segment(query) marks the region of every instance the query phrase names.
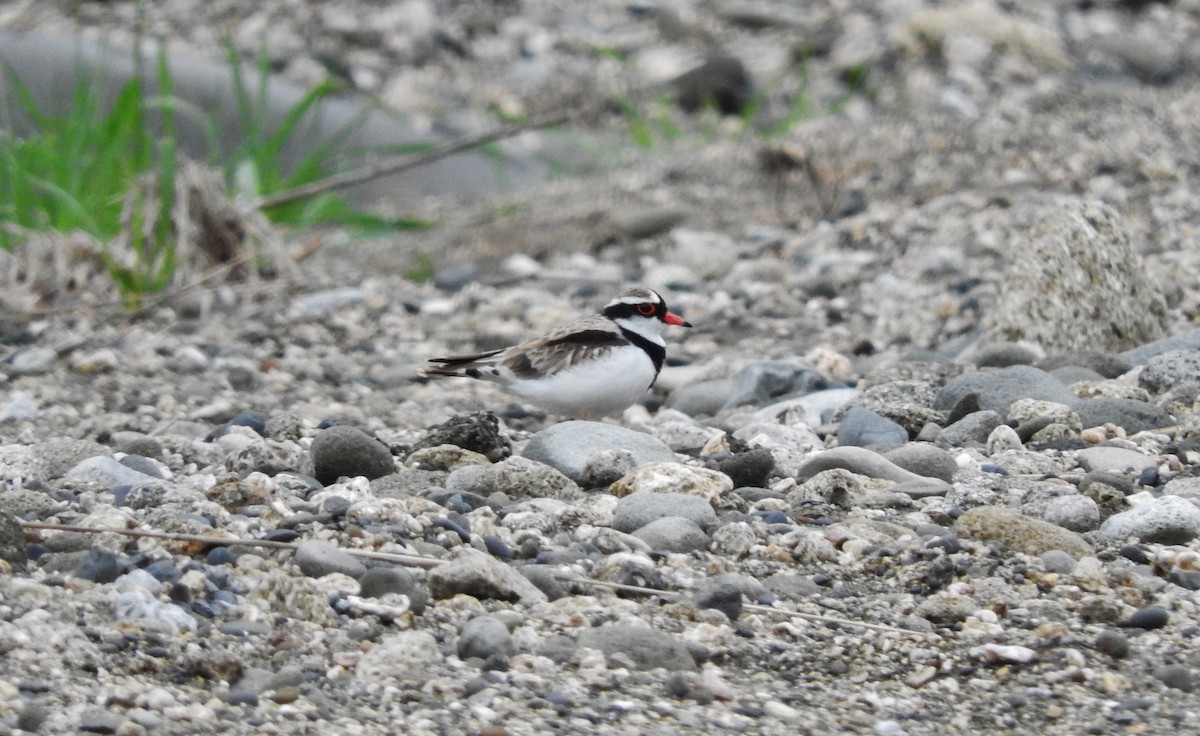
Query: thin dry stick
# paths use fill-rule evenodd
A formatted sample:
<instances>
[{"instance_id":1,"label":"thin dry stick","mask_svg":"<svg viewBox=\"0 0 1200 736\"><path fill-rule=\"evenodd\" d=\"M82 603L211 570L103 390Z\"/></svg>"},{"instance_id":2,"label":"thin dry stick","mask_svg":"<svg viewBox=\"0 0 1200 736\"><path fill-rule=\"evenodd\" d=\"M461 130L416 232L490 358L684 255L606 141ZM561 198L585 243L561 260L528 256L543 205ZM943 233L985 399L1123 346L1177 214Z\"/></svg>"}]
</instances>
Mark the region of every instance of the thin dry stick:
<instances>
[{"instance_id":1,"label":"thin dry stick","mask_svg":"<svg viewBox=\"0 0 1200 736\"><path fill-rule=\"evenodd\" d=\"M96 534L105 533L114 533L127 536L156 538L172 541L194 542L216 546L240 545L295 550L298 545L292 542L210 536L143 530L56 524L43 522L21 521L24 528L33 529ZM893 633L922 635L923 633L884 625L854 621L816 614L792 611L747 603L743 608L757 612L816 621L823 623L859 627ZM345 548L338 548L342 551L356 557L397 563L405 566L431 569L445 564L445 560L412 555ZM561 581L651 596L683 597L684 593L604 581L598 581L566 574L555 574L556 578Z\"/></svg>"},{"instance_id":2,"label":"thin dry stick","mask_svg":"<svg viewBox=\"0 0 1200 736\"><path fill-rule=\"evenodd\" d=\"M574 114L562 111L535 117L523 122L499 128L479 134L460 138L437 147L411 156L390 159L370 166L331 176L309 184L262 197L253 204L259 209L267 209L310 197L314 195L358 184L362 184L380 177L405 171L461 152L516 135L527 130L555 126L568 121Z\"/></svg>"}]
</instances>

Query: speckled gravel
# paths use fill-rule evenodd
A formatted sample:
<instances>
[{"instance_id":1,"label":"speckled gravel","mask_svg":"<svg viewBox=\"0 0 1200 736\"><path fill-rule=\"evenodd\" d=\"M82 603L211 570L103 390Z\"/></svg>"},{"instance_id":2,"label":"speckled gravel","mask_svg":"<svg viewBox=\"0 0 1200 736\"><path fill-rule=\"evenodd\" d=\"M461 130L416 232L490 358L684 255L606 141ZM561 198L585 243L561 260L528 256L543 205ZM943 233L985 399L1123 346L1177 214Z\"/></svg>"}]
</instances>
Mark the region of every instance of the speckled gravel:
<instances>
[{"instance_id":1,"label":"speckled gravel","mask_svg":"<svg viewBox=\"0 0 1200 736\"><path fill-rule=\"evenodd\" d=\"M244 53L269 29L281 72L298 82L332 58L364 89L419 92L405 111L455 109L467 118L560 105L641 74L650 83L717 40L780 101L769 74L805 51L819 109L846 92L847 73L867 59L866 94L777 138L725 136L725 129L596 165L593 174L515 192L397 245L329 239L294 278L196 287L132 314L71 293L0 320L0 731L53 733L768 734L1181 734L1200 719L1194 693L1200 679L1200 249L1196 249L1196 3L820 4L799 14L787 3L399 3L268 3L244 16L235 3L179 1L146 8L152 27L176 33L192 53L210 54L219 28L232 28ZM427 356L504 345L593 310L630 284L652 285L696 328L670 337L668 365L645 402L603 422L561 422L482 382L418 379L416 369ZM5 29L64 30L71 22L43 3L0 10ZM75 12L97 28L114 27L130 4L80 3ZM415 250L433 254L434 279L405 280ZM588 121L580 136L611 141L613 121ZM102 533L44 530L45 523L89 527Z\"/></svg>"}]
</instances>

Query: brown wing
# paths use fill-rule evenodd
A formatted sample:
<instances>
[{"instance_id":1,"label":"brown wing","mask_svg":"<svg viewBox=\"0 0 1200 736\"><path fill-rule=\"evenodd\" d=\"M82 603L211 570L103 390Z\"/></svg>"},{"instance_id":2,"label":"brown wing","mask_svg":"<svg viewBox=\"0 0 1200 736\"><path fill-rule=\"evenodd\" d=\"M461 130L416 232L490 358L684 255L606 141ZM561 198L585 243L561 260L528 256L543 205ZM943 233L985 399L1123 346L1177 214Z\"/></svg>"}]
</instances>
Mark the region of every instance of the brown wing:
<instances>
[{"instance_id":1,"label":"brown wing","mask_svg":"<svg viewBox=\"0 0 1200 736\"><path fill-rule=\"evenodd\" d=\"M600 317L589 317L564 326L540 338L528 341L510 349L501 359L501 364L518 377L527 378L566 370L583 359L595 357L628 343L610 320Z\"/></svg>"}]
</instances>

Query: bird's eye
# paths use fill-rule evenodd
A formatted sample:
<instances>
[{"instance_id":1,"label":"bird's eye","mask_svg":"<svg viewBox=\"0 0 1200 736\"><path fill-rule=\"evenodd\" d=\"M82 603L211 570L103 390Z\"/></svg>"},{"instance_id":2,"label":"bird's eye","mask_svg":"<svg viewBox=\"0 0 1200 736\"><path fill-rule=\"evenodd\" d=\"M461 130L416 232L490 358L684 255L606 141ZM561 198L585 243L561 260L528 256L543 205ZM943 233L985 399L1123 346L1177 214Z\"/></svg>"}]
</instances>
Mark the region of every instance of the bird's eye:
<instances>
[{"instance_id":1,"label":"bird's eye","mask_svg":"<svg viewBox=\"0 0 1200 736\"><path fill-rule=\"evenodd\" d=\"M653 315L656 310L655 305L647 302L648 303L642 303L637 306L637 309L640 314L647 316Z\"/></svg>"}]
</instances>

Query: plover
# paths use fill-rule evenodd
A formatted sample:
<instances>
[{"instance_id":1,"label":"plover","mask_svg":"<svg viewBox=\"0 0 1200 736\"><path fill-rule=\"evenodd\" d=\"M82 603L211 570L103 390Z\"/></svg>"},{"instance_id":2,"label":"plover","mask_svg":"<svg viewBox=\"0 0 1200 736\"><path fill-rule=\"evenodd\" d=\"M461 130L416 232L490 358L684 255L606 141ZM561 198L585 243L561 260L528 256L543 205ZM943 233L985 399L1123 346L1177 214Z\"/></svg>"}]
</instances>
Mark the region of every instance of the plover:
<instances>
[{"instance_id":1,"label":"plover","mask_svg":"<svg viewBox=\"0 0 1200 736\"><path fill-rule=\"evenodd\" d=\"M691 324L669 310L661 296L649 288L632 288L606 305L600 314L571 322L546 334L514 346L476 354L432 358L420 372L426 376L457 376L491 381L503 385L527 401L552 413L580 418L595 418L621 411L639 399L654 384L665 361L666 349L661 330L665 324L691 328Z\"/></svg>"}]
</instances>

